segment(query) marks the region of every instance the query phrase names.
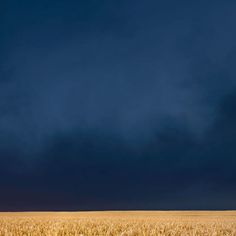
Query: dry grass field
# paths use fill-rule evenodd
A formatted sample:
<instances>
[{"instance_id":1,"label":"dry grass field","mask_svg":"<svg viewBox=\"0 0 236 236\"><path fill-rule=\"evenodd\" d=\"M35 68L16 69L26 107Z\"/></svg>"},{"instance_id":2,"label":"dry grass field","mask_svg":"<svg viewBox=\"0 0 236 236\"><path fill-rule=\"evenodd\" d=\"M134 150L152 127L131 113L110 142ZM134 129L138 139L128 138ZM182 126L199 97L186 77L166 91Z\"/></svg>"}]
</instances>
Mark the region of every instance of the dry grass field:
<instances>
[{"instance_id":1,"label":"dry grass field","mask_svg":"<svg viewBox=\"0 0 236 236\"><path fill-rule=\"evenodd\" d=\"M108 211L104 212L45 212L41 213L37 212L17 213L0 213L0 236L42 236L46 235L53 236L104 236L102 235L111 236L134 236L138 235L145 236L163 235L170 236L183 236L187 235L192 236L198 235L205 236L205 235L218 236L226 235L231 236L236 236L236 211L177 211L123 211L111 212Z\"/></svg>"}]
</instances>

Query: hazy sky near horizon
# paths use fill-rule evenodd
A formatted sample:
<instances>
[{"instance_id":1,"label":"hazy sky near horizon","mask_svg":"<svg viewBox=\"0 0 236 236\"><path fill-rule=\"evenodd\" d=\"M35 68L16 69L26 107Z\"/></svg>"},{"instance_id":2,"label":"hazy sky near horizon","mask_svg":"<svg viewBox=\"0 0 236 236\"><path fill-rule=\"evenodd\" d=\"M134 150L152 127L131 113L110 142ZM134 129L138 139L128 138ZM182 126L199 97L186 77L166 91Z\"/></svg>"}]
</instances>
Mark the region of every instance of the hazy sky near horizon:
<instances>
[{"instance_id":1,"label":"hazy sky near horizon","mask_svg":"<svg viewBox=\"0 0 236 236\"><path fill-rule=\"evenodd\" d=\"M236 3L232 1L184 1L124 0L116 1L106 0L68 1L64 0L38 1L27 1L9 0L0 2L0 187L2 193L0 197L0 210L26 210L133 209L229 209L236 208L236 176L235 172L236 156L236 28Z\"/></svg>"}]
</instances>

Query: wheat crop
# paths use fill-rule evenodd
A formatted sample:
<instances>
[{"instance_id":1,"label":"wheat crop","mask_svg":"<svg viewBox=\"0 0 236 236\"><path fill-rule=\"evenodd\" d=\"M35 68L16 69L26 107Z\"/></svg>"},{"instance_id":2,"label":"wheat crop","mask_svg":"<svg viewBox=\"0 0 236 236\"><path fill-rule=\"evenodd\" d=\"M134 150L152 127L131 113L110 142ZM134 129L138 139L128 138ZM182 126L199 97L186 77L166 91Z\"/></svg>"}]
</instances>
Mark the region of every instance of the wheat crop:
<instances>
[{"instance_id":1,"label":"wheat crop","mask_svg":"<svg viewBox=\"0 0 236 236\"><path fill-rule=\"evenodd\" d=\"M225 211L219 212L213 211L209 212L205 211L146 211L123 211L111 212L45 212L41 213L37 212L17 213L0 213L0 236L86 236L157 236L173 236L208 236L236 236L236 211Z\"/></svg>"}]
</instances>

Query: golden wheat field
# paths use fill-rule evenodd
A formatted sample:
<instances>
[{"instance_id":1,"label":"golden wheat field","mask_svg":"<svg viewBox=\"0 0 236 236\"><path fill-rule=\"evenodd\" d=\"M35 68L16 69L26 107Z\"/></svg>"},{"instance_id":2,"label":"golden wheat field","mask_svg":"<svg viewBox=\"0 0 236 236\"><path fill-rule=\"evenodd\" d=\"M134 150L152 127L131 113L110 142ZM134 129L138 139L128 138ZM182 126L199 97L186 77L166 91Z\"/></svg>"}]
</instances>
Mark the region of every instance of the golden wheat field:
<instances>
[{"instance_id":1,"label":"golden wheat field","mask_svg":"<svg viewBox=\"0 0 236 236\"><path fill-rule=\"evenodd\" d=\"M7 213L0 213L0 236L42 236L46 235L53 236L105 236L146 236L163 235L170 236L201 235L222 236L220 235L236 236L236 211L150 211L107 211L103 212L45 212Z\"/></svg>"}]
</instances>

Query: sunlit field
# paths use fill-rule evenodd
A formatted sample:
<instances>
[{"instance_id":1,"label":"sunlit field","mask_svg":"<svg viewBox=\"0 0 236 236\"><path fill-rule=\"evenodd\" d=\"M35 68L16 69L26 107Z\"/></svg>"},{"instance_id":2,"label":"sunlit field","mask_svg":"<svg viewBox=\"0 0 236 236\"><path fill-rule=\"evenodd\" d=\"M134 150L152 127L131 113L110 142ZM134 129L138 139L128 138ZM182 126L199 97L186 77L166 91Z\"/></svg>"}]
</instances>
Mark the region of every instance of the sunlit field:
<instances>
[{"instance_id":1,"label":"sunlit field","mask_svg":"<svg viewBox=\"0 0 236 236\"><path fill-rule=\"evenodd\" d=\"M141 235L145 236L160 235L176 236L189 235L209 235L213 236L230 235L236 236L236 211L211 211L152 211L119 211L115 212L109 211L104 212L45 212L41 213L37 212L17 213L0 213L0 236L27 236L25 235L34 236L47 235L70 236L74 235L79 236L97 236L110 235L131 236Z\"/></svg>"}]
</instances>

